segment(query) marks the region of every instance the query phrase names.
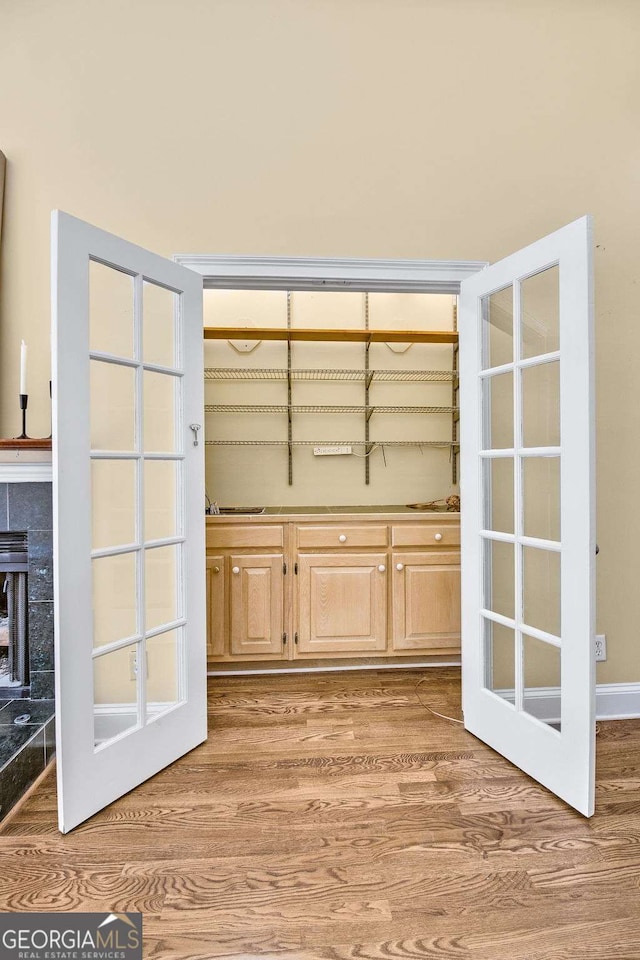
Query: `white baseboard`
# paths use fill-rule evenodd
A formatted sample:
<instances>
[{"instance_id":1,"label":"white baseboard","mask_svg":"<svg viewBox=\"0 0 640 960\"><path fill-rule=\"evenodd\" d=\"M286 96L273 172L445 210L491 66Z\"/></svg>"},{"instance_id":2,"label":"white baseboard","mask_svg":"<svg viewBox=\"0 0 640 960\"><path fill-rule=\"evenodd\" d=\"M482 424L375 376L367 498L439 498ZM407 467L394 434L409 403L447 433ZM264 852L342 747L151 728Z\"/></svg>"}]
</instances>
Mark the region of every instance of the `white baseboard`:
<instances>
[{"instance_id":1,"label":"white baseboard","mask_svg":"<svg viewBox=\"0 0 640 960\"><path fill-rule=\"evenodd\" d=\"M600 684L596 685L596 720L640 719L640 682ZM208 671L208 677L258 676L273 674L290 674L334 672L342 672L358 670L409 669L427 669L448 666L460 666L459 661L444 661L440 663L428 663L372 664L303 668L277 668L243 669L223 671ZM542 720L551 723L560 721L560 696L557 688L549 687L528 688L527 695L527 711ZM514 702L515 696L514 690L503 689L494 691L508 701Z\"/></svg>"},{"instance_id":2,"label":"white baseboard","mask_svg":"<svg viewBox=\"0 0 640 960\"><path fill-rule=\"evenodd\" d=\"M640 683L612 683L610 684L597 684L596 689L596 720L640 719ZM552 723L560 721L560 699L558 688L550 687L528 688L526 700L527 711L541 720ZM504 689L494 691L509 702L514 702L515 695L513 690Z\"/></svg>"},{"instance_id":3,"label":"white baseboard","mask_svg":"<svg viewBox=\"0 0 640 960\"><path fill-rule=\"evenodd\" d=\"M310 667L287 667L277 668L259 667L251 669L221 670L207 670L207 677L260 676L264 675L283 674L295 675L300 674L342 672L375 670L378 671L400 669L460 667L460 661L457 657L455 660L435 660L428 662L369 663L357 664L333 665Z\"/></svg>"},{"instance_id":4,"label":"white baseboard","mask_svg":"<svg viewBox=\"0 0 640 960\"><path fill-rule=\"evenodd\" d=\"M596 685L596 720L640 719L640 683L612 683ZM104 704L95 706L96 739L100 742L118 735L135 724L138 714L132 704ZM527 689L527 711L539 719L549 723L560 722L560 698L557 687L539 687ZM362 668L351 665L346 667L304 668L297 670L279 670L269 669L258 671L209 672L207 676L239 676L281 673L297 673L349 671L359 669L419 668L429 669L435 666L459 666L452 662L439 664L404 664L400 665L390 664L375 666L366 665ZM152 715L161 715L175 704L155 702L148 705ZM514 702L514 690L502 689L494 692L507 700Z\"/></svg>"},{"instance_id":5,"label":"white baseboard","mask_svg":"<svg viewBox=\"0 0 640 960\"><path fill-rule=\"evenodd\" d=\"M640 683L620 683L600 684L596 685L596 716L597 720L632 719L640 718Z\"/></svg>"},{"instance_id":6,"label":"white baseboard","mask_svg":"<svg viewBox=\"0 0 640 960\"><path fill-rule=\"evenodd\" d=\"M94 734L97 745L113 738L136 726L137 722L137 705L129 703L107 703L94 705ZM147 707L148 715L152 718L166 712L177 704L171 702L148 702Z\"/></svg>"}]
</instances>

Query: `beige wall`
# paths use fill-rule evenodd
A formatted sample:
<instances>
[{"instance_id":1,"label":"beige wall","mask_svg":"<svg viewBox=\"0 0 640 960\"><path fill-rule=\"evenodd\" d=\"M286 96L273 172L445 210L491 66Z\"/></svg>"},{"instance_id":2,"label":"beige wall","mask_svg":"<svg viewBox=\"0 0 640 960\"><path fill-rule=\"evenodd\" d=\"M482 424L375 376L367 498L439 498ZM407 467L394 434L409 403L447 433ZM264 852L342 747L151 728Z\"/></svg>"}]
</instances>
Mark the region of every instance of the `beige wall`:
<instances>
[{"instance_id":1,"label":"beige wall","mask_svg":"<svg viewBox=\"0 0 640 960\"><path fill-rule=\"evenodd\" d=\"M3 153L0 150L0 241L1 243L2 231L2 216L3 208L4 186L6 166L6 159Z\"/></svg>"},{"instance_id":2,"label":"beige wall","mask_svg":"<svg viewBox=\"0 0 640 960\"><path fill-rule=\"evenodd\" d=\"M49 212L56 205L167 255L179 251L308 255L495 259L588 211L595 215L596 232L599 525L599 629L609 635L609 661L598 670L600 681L640 680L640 592L635 584L640 563L640 523L635 482L640 474L640 406L636 399L638 333L636 298L640 243L638 225L640 4L633 0L290 0L109 0L27 0L0 3L0 144L8 159L3 243L0 342L0 434L13 435L19 426L16 401L19 342L23 335L30 345L30 431L48 434Z\"/></svg>"}]
</instances>

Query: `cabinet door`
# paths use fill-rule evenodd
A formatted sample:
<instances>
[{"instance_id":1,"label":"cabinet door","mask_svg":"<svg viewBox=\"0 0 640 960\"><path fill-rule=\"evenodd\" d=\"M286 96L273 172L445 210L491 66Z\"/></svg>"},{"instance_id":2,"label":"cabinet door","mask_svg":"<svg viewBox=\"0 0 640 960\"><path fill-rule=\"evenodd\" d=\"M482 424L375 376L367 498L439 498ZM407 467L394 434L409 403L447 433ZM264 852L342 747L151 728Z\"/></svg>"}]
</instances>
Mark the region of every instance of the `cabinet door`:
<instances>
[{"instance_id":1,"label":"cabinet door","mask_svg":"<svg viewBox=\"0 0 640 960\"><path fill-rule=\"evenodd\" d=\"M385 553L361 555L299 555L298 612L299 623L297 653L308 654L334 654L385 651L387 643L387 557Z\"/></svg>"},{"instance_id":2,"label":"cabinet door","mask_svg":"<svg viewBox=\"0 0 640 960\"><path fill-rule=\"evenodd\" d=\"M277 655L282 653L283 615L283 554L273 555L231 555L230 596L230 655Z\"/></svg>"},{"instance_id":3,"label":"cabinet door","mask_svg":"<svg viewBox=\"0 0 640 960\"><path fill-rule=\"evenodd\" d=\"M207 555L206 564L207 612L207 654L209 658L224 656L225 648L225 575L224 556Z\"/></svg>"},{"instance_id":4,"label":"cabinet door","mask_svg":"<svg viewBox=\"0 0 640 960\"><path fill-rule=\"evenodd\" d=\"M461 599L460 588L460 554L445 553L441 554L435 551L418 553L394 553L392 558L393 570L392 590L393 604L393 650L412 650L445 651L458 650L460 646Z\"/></svg>"}]
</instances>

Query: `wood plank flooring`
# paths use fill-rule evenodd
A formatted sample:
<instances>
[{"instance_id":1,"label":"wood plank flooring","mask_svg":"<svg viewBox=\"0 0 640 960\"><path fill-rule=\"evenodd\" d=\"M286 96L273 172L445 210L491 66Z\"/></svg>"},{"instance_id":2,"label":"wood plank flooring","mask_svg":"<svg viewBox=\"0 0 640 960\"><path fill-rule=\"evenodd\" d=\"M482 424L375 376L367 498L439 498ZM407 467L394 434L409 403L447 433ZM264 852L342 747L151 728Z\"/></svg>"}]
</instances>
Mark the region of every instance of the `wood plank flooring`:
<instances>
[{"instance_id":1,"label":"wood plank flooring","mask_svg":"<svg viewBox=\"0 0 640 960\"><path fill-rule=\"evenodd\" d=\"M145 957L246 960L575 960L639 960L640 949L640 720L601 724L598 739L597 814L588 822L455 724L429 714L420 699L440 712L459 716L460 691L458 670L403 671L211 679L209 741L65 837L57 832L53 775L0 833L0 910L143 910Z\"/></svg>"}]
</instances>

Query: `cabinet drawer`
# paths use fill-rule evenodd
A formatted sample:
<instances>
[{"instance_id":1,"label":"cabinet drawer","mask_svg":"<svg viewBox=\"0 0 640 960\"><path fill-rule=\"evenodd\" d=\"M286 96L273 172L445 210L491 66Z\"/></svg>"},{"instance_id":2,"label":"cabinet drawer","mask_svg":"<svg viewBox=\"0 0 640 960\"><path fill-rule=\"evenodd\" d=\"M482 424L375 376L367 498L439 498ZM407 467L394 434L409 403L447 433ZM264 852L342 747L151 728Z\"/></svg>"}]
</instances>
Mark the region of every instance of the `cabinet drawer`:
<instances>
[{"instance_id":1,"label":"cabinet drawer","mask_svg":"<svg viewBox=\"0 0 640 960\"><path fill-rule=\"evenodd\" d=\"M460 544L460 529L459 524L433 523L413 524L393 525L392 530L392 546L397 547L423 547L456 546Z\"/></svg>"},{"instance_id":2,"label":"cabinet drawer","mask_svg":"<svg viewBox=\"0 0 640 960\"><path fill-rule=\"evenodd\" d=\"M267 525L263 524L249 525L212 525L207 525L206 534L206 546L208 550L224 548L247 548L252 549L266 547L277 547L282 548L284 543L284 531L282 525Z\"/></svg>"},{"instance_id":3,"label":"cabinet drawer","mask_svg":"<svg viewBox=\"0 0 640 960\"><path fill-rule=\"evenodd\" d=\"M353 547L385 547L387 543L387 525L359 525L323 524L321 525L300 525L297 529L297 544L300 549L312 548L342 547L346 548Z\"/></svg>"}]
</instances>

